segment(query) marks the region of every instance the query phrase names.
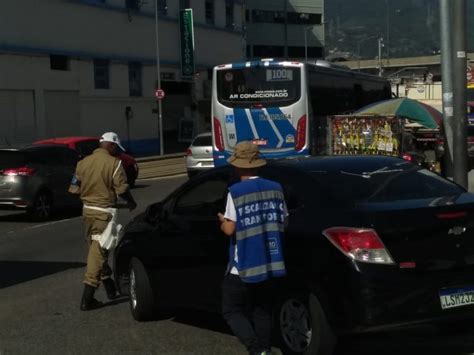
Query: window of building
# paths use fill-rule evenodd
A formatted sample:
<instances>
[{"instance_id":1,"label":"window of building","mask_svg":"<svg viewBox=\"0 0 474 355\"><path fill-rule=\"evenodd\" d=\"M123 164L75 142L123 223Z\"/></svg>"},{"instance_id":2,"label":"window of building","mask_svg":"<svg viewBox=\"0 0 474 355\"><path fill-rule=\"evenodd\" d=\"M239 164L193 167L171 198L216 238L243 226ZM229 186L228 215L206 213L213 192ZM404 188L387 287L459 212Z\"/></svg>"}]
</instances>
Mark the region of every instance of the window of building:
<instances>
[{"instance_id":1,"label":"window of building","mask_svg":"<svg viewBox=\"0 0 474 355\"><path fill-rule=\"evenodd\" d=\"M205 15L206 23L210 25L213 25L214 23L214 0L205 0Z\"/></svg>"},{"instance_id":2,"label":"window of building","mask_svg":"<svg viewBox=\"0 0 474 355\"><path fill-rule=\"evenodd\" d=\"M158 0L157 11L158 11L158 15L163 16L167 16L168 14L167 0Z\"/></svg>"},{"instance_id":3,"label":"window of building","mask_svg":"<svg viewBox=\"0 0 474 355\"><path fill-rule=\"evenodd\" d=\"M180 0L180 9L185 9L190 8L190 0Z\"/></svg>"},{"instance_id":4,"label":"window of building","mask_svg":"<svg viewBox=\"0 0 474 355\"><path fill-rule=\"evenodd\" d=\"M274 46L258 45L254 45L253 48L253 57L260 58L279 58L284 57L284 46Z\"/></svg>"},{"instance_id":5,"label":"window of building","mask_svg":"<svg viewBox=\"0 0 474 355\"><path fill-rule=\"evenodd\" d=\"M229 28L234 28L234 6L233 1L226 1L226 27Z\"/></svg>"},{"instance_id":6,"label":"window of building","mask_svg":"<svg viewBox=\"0 0 474 355\"><path fill-rule=\"evenodd\" d=\"M285 21L285 14L284 12L274 11L256 10L252 10L252 20L253 22L270 23L284 23Z\"/></svg>"},{"instance_id":7,"label":"window of building","mask_svg":"<svg viewBox=\"0 0 474 355\"><path fill-rule=\"evenodd\" d=\"M250 22L250 14L251 14L250 10L246 9L245 12L245 18L246 22Z\"/></svg>"},{"instance_id":8,"label":"window of building","mask_svg":"<svg viewBox=\"0 0 474 355\"><path fill-rule=\"evenodd\" d=\"M95 88L98 89L109 89L110 87L109 79L110 69L110 64L109 60L103 59L95 59L94 62L94 78Z\"/></svg>"},{"instance_id":9,"label":"window of building","mask_svg":"<svg viewBox=\"0 0 474 355\"><path fill-rule=\"evenodd\" d=\"M137 62L131 62L128 64L129 78L129 92L130 96L142 96L142 64Z\"/></svg>"},{"instance_id":10,"label":"window of building","mask_svg":"<svg viewBox=\"0 0 474 355\"><path fill-rule=\"evenodd\" d=\"M59 55L50 55L50 66L51 70L68 71L69 69L69 60L67 56Z\"/></svg>"},{"instance_id":11,"label":"window of building","mask_svg":"<svg viewBox=\"0 0 474 355\"><path fill-rule=\"evenodd\" d=\"M322 15L320 14L301 13L289 12L287 15L289 25L290 24L303 24L310 25L321 24L322 19Z\"/></svg>"},{"instance_id":12,"label":"window of building","mask_svg":"<svg viewBox=\"0 0 474 355\"><path fill-rule=\"evenodd\" d=\"M138 11L140 8L140 0L125 0L125 5L127 9L132 10Z\"/></svg>"}]
</instances>

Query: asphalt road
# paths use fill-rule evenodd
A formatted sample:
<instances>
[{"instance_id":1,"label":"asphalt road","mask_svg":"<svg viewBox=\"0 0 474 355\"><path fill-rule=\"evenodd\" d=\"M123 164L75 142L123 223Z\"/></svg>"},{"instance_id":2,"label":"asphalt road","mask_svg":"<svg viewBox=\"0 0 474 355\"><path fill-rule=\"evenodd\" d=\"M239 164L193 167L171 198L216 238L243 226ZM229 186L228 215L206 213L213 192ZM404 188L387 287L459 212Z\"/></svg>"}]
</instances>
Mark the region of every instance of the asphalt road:
<instances>
[{"instance_id":1,"label":"asphalt road","mask_svg":"<svg viewBox=\"0 0 474 355\"><path fill-rule=\"evenodd\" d=\"M228 331L220 316L188 310L181 310L169 315L164 314L161 319L145 323L135 322L131 317L127 299L122 299L109 303L102 309L90 312L79 312L86 248L83 236L83 227L77 212L65 213L52 222L40 224L29 223L21 214L5 213L0 214L0 354L166 354L245 354L238 342ZM341 338L336 352L343 355L362 354L437 354L450 355L474 353L474 325L467 323L440 329L430 327L408 331L347 337ZM134 191L139 207L135 212L120 211L120 221L124 223L151 203L160 200L172 190L186 180L183 176L150 181L142 181ZM105 300L104 290L100 289L97 298Z\"/></svg>"}]
</instances>

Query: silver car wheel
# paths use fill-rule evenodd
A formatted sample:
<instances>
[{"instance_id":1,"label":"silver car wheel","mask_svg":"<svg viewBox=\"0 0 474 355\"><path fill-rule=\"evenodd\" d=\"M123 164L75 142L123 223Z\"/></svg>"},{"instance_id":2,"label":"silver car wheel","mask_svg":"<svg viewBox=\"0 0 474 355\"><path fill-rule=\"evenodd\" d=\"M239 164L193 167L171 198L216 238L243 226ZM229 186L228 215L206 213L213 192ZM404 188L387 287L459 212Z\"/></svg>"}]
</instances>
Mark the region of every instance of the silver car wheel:
<instances>
[{"instance_id":1,"label":"silver car wheel","mask_svg":"<svg viewBox=\"0 0 474 355\"><path fill-rule=\"evenodd\" d=\"M137 299L136 288L136 277L134 269L132 268L130 272L129 279L129 293L132 306L133 310L134 309L136 308L138 303Z\"/></svg>"},{"instance_id":2,"label":"silver car wheel","mask_svg":"<svg viewBox=\"0 0 474 355\"><path fill-rule=\"evenodd\" d=\"M280 329L281 335L285 343L291 351L299 353L304 352L309 346L311 342L312 336L311 320L310 313L306 305L298 299L290 298L281 306L279 318L280 322Z\"/></svg>"},{"instance_id":3,"label":"silver car wheel","mask_svg":"<svg viewBox=\"0 0 474 355\"><path fill-rule=\"evenodd\" d=\"M36 215L41 218L45 218L49 216L51 212L51 205L49 199L49 197L45 194L41 194L37 199L35 205Z\"/></svg>"}]
</instances>

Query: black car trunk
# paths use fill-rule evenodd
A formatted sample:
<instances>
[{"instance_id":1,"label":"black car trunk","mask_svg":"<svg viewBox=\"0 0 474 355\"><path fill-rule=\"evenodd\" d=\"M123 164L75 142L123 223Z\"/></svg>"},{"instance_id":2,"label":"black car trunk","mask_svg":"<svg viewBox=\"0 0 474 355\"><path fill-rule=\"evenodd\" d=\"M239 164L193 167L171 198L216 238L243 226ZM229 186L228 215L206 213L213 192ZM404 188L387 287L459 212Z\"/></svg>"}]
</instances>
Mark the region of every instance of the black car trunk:
<instances>
[{"instance_id":1,"label":"black car trunk","mask_svg":"<svg viewBox=\"0 0 474 355\"><path fill-rule=\"evenodd\" d=\"M426 270L449 270L458 269L474 264L474 197L467 193L462 195L435 199L427 199L398 202L380 203L368 203L362 204L365 224L376 230L395 262L401 268L413 268L419 271Z\"/></svg>"}]
</instances>

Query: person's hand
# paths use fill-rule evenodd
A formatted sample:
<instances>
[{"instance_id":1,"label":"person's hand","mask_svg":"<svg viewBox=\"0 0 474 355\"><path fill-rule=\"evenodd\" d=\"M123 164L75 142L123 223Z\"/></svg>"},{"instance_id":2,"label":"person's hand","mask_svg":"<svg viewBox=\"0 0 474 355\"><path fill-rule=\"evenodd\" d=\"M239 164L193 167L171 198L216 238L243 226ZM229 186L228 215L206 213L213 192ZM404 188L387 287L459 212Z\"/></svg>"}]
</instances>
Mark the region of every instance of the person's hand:
<instances>
[{"instance_id":1,"label":"person's hand","mask_svg":"<svg viewBox=\"0 0 474 355\"><path fill-rule=\"evenodd\" d=\"M222 213L218 213L218 215L217 215L219 219L219 220L222 224L225 220L225 218L223 214Z\"/></svg>"},{"instance_id":2,"label":"person's hand","mask_svg":"<svg viewBox=\"0 0 474 355\"><path fill-rule=\"evenodd\" d=\"M131 211L133 211L135 208L136 210L137 204L133 199L132 201L128 201L127 206L127 208Z\"/></svg>"}]
</instances>

